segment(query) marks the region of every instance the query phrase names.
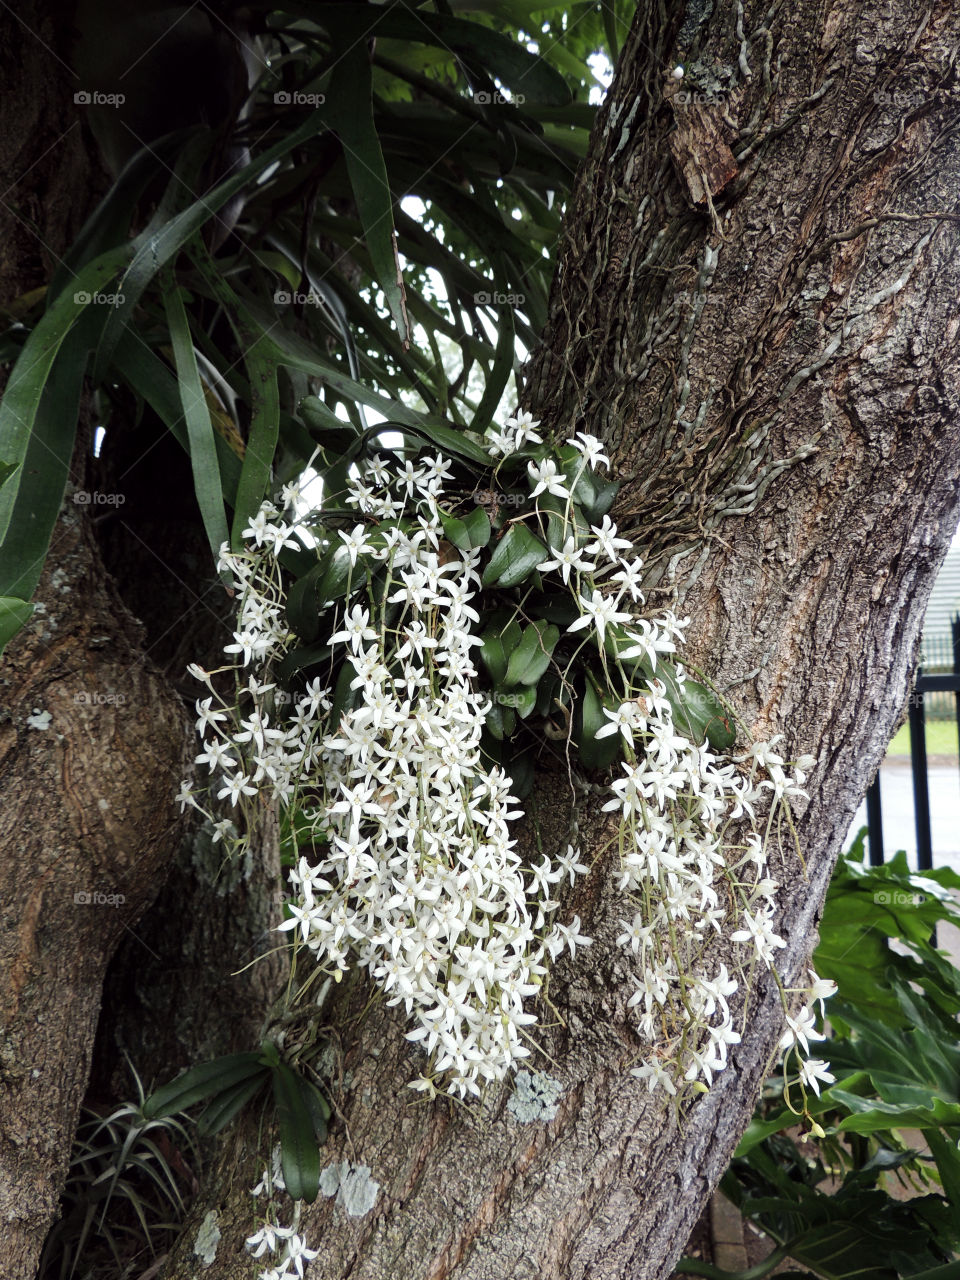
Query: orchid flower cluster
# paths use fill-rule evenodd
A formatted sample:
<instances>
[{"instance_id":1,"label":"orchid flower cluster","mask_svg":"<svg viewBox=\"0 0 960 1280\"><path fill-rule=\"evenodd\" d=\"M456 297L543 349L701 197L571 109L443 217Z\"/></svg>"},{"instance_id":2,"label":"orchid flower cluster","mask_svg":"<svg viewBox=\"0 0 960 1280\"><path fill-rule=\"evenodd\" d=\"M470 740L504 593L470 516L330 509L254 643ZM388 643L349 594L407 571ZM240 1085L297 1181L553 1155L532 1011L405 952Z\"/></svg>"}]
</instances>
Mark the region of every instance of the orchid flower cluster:
<instances>
[{"instance_id":1,"label":"orchid flower cluster","mask_svg":"<svg viewBox=\"0 0 960 1280\"><path fill-rule=\"evenodd\" d=\"M353 965L366 969L392 1006L402 1006L427 1061L413 1089L474 1097L530 1055L536 1015L529 1008L557 958L591 944L577 916L564 922L559 894L590 870L572 844L528 862L519 855L510 825L522 815L509 773L484 754L482 736L492 707L476 664L490 561L485 539L449 541L449 520L464 499L448 456L380 449L354 465L337 518L353 526L338 529L324 509L309 508L296 484L284 487L279 506L267 501L243 533L245 550L222 549L219 568L232 577L238 596L238 628L228 646L238 691L232 705L217 697L209 673L191 667L211 693L196 704L205 765L218 800L254 812L262 797L278 802L312 853L289 871L293 897L282 925L336 981ZM618 886L630 906L618 941L629 957L635 989L629 1000L643 1048L633 1074L673 1096L686 1085L706 1089L739 1039L729 1000L756 961L773 970L776 950L785 945L772 928L776 884L767 873L768 848L790 822L789 799L801 792L809 757L789 765L766 743L726 759L680 727L675 702L691 684L675 656L687 623L670 613L642 616L641 563L607 514L586 528L572 499L579 479L609 465L598 440L580 432L551 457L528 414L519 413L485 439L492 468L524 460L513 523L528 522L544 539L535 572L573 601L573 617L549 644L554 667L567 687L577 660L603 681L603 721L594 739L616 739L623 760L603 806L617 824ZM277 683L276 668L299 643L287 620L280 557L286 549L301 551L312 536L328 559L325 649L330 677L314 677L290 702ZM716 935L736 944L735 974L709 960ZM216 839L240 848L233 823L209 815ZM197 791L184 782L179 800L201 809ZM825 1078L826 1063L808 1067L809 1083ZM814 975L810 1002L830 992Z\"/></svg>"},{"instance_id":2,"label":"orchid flower cluster","mask_svg":"<svg viewBox=\"0 0 960 1280\"><path fill-rule=\"evenodd\" d=\"M291 1226L280 1225L277 1201L277 1193L286 1191L286 1186L281 1168L280 1147L273 1152L272 1166L265 1169L261 1179L250 1193L256 1198L266 1196L266 1209L259 1229L245 1240L246 1247L255 1259L265 1258L263 1270L259 1273L258 1280L302 1280L305 1266L318 1257L318 1251L307 1247L306 1237L299 1232L301 1201L294 1202L294 1217Z\"/></svg>"},{"instance_id":3,"label":"orchid flower cluster","mask_svg":"<svg viewBox=\"0 0 960 1280\"><path fill-rule=\"evenodd\" d=\"M615 714L634 735L641 733L644 753L635 759L629 742L621 776L610 786L615 795L603 808L619 813L620 887L639 907L631 921L624 920L618 942L636 956L635 987L627 1004L635 1010L636 1029L647 1049L646 1060L631 1073L674 1097L683 1081L702 1091L727 1064L729 1047L741 1041L728 1003L748 966L759 963L775 973L775 954L787 944L772 928L778 884L767 873L769 847L779 819L789 818L784 798L805 794L799 788L812 761L804 757L791 776L770 744L754 744L747 753L722 762L708 749L675 732L666 701L650 690L640 714L635 703L624 703ZM704 965L711 935L725 936L746 954L735 977L719 962L709 977ZM834 986L811 975L810 1002L832 994ZM741 844L732 843L728 829L745 823L752 827ZM816 1035L809 1010L797 1025L801 1033ZM796 1043L789 1030L781 1047Z\"/></svg>"}]
</instances>

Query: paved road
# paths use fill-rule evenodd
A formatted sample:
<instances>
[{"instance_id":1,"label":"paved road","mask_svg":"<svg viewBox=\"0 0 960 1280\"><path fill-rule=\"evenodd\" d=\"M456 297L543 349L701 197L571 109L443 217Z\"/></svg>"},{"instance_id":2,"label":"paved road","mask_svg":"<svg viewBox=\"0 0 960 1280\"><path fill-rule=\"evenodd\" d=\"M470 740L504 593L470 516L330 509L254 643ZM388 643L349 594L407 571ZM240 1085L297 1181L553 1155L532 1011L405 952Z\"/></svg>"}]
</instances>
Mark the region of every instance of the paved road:
<instances>
[{"instance_id":1,"label":"paved road","mask_svg":"<svg viewBox=\"0 0 960 1280\"><path fill-rule=\"evenodd\" d=\"M947 763L930 763L928 769L934 867L948 865L960 873L960 766L954 761ZM912 865L916 865L916 841L911 768L908 758L885 761L881 769L880 779L884 846L887 857L904 848ZM866 822L866 803L860 806L851 829L850 840Z\"/></svg>"}]
</instances>

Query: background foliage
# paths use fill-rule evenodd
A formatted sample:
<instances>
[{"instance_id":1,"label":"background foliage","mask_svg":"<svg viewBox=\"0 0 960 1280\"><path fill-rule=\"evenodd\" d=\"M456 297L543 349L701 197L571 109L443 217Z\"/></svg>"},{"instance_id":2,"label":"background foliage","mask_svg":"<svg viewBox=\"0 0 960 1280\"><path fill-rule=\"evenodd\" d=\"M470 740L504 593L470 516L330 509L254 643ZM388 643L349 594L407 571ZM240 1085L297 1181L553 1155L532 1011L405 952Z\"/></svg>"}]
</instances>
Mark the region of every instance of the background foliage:
<instances>
[{"instance_id":1,"label":"background foliage","mask_svg":"<svg viewBox=\"0 0 960 1280\"><path fill-rule=\"evenodd\" d=\"M794 1115L783 1106L781 1079L773 1075L720 1188L777 1246L766 1265L750 1270L750 1277L767 1275L785 1256L805 1268L788 1274L837 1280L868 1275L874 1280L897 1280L901 1277L949 1280L960 1275L960 1037L960 971L936 944L935 930L943 922L960 925L960 908L954 895L960 878L949 869L913 874L902 852L880 869L864 861L864 830L839 864L830 885L814 961L818 973L837 982L838 992L828 1005L829 1038L820 1048L838 1079L809 1108L827 1135L816 1144L799 1141ZM681 1269L717 1279L728 1274L689 1260Z\"/></svg>"},{"instance_id":2,"label":"background foliage","mask_svg":"<svg viewBox=\"0 0 960 1280\"><path fill-rule=\"evenodd\" d=\"M84 386L95 388L96 421L109 434L140 420L147 406L190 455L196 498L212 549L238 536L271 485L302 470L314 451L318 429L348 419L361 429L379 420L484 431L543 323L562 211L593 120L591 55L602 49L613 57L629 16L627 4L542 8L492 1L487 4L298 4L245 6L248 92L240 94L228 119L156 136L132 155L45 289L13 303L0 354L13 364L0 412L0 644L24 624L65 490ZM130 152L132 109L94 105L88 118L107 154ZM152 65L136 44L134 19L128 14L114 35L127 88L148 84ZM307 394L316 396L311 418L297 411Z\"/></svg>"}]
</instances>

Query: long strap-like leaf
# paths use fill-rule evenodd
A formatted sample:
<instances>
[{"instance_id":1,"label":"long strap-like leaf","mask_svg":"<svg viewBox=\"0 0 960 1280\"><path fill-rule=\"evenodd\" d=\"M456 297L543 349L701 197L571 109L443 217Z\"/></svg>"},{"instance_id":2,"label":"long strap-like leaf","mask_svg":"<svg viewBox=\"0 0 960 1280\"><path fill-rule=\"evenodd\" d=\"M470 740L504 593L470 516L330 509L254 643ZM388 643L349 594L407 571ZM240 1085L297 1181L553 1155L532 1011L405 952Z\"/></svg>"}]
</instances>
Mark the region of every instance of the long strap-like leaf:
<instances>
[{"instance_id":1,"label":"long strap-like leaf","mask_svg":"<svg viewBox=\"0 0 960 1280\"><path fill-rule=\"evenodd\" d=\"M319 1189L320 1157L311 1111L305 1096L308 1084L283 1062L273 1068L273 1085L281 1148L281 1163L287 1192L295 1200L302 1199L310 1203L315 1200Z\"/></svg>"},{"instance_id":2,"label":"long strap-like leaf","mask_svg":"<svg viewBox=\"0 0 960 1280\"><path fill-rule=\"evenodd\" d=\"M411 337L397 255L393 210L393 200L379 139L374 122L372 96L372 69L365 39L351 29L349 37L350 47L338 56L330 85L330 100L333 106L333 123L343 146L346 164L355 200L375 274L401 338L402 349L408 348Z\"/></svg>"},{"instance_id":3,"label":"long strap-like leaf","mask_svg":"<svg viewBox=\"0 0 960 1280\"><path fill-rule=\"evenodd\" d=\"M355 34L360 18L360 35L365 49L366 39L376 36L386 39L431 45L452 53L470 65L483 67L502 84L529 99L562 106L570 101L571 93L562 75L545 59L531 52L518 41L487 26L459 17L434 11L421 13L403 4L366 5L324 4L320 10L314 0L285 0L283 8L286 13L316 20L322 11L323 26L341 39L347 34Z\"/></svg>"},{"instance_id":4,"label":"long strap-like leaf","mask_svg":"<svg viewBox=\"0 0 960 1280\"><path fill-rule=\"evenodd\" d=\"M273 163L317 134L317 123L309 119L237 173L224 180L157 231L149 228L133 242L134 254L120 281L118 291L124 299L109 317L98 346L93 372L95 381L103 377L123 329L130 325L134 309L150 281L219 210L227 201Z\"/></svg>"},{"instance_id":5,"label":"long strap-like leaf","mask_svg":"<svg viewBox=\"0 0 960 1280\"><path fill-rule=\"evenodd\" d=\"M97 301L107 296L105 291L132 256L131 247L125 246L111 251L83 269L75 280L73 291L61 294L30 334L10 375L0 407L0 462L14 466L0 489L0 539L6 538L21 487L27 474L24 463L44 393L55 361L68 336L81 319L85 319L85 334L88 343L96 337L96 330L105 327L111 309L109 303ZM86 349L71 348L71 360L86 362ZM75 403L69 423L72 441L77 415ZM63 489L61 485L56 501L58 508ZM5 565L2 577L7 578L9 571Z\"/></svg>"},{"instance_id":6,"label":"long strap-like leaf","mask_svg":"<svg viewBox=\"0 0 960 1280\"><path fill-rule=\"evenodd\" d=\"M151 407L184 450L189 453L190 444L182 409L177 379L163 361L136 334L128 333L122 339L115 352L114 367L125 383ZM230 447L221 435L217 434L215 441L218 455L222 492L227 503L234 505L240 470L240 458Z\"/></svg>"},{"instance_id":7,"label":"long strap-like leaf","mask_svg":"<svg viewBox=\"0 0 960 1280\"><path fill-rule=\"evenodd\" d=\"M269 486L279 433L279 407L278 366L270 343L254 340L244 349L244 359L250 383L251 409L250 429L237 494L232 531L232 543L237 550L242 545L242 530L257 511Z\"/></svg>"},{"instance_id":8,"label":"long strap-like leaf","mask_svg":"<svg viewBox=\"0 0 960 1280\"><path fill-rule=\"evenodd\" d=\"M191 466L198 505L211 548L215 557L228 535L215 435L198 370L190 328L181 292L171 279L164 290L164 301L177 371L179 393L189 440Z\"/></svg>"},{"instance_id":9,"label":"long strap-like leaf","mask_svg":"<svg viewBox=\"0 0 960 1280\"><path fill-rule=\"evenodd\" d=\"M316 134L316 121L306 121L239 173L227 179L158 231L150 229L129 245L111 250L83 268L74 280L74 290L65 289L36 325L13 368L0 408L0 464L7 464L0 490L0 593L26 600L38 581L64 490L76 428L80 388L89 350L96 349L94 380L104 375L147 284L222 205L256 175ZM82 318L82 337L69 347L69 359L57 388L47 399L47 383L68 336ZM4 614L8 639L22 611L15 604ZM39 418L40 408L49 399L50 417ZM115 300L113 304L102 301L108 285Z\"/></svg>"},{"instance_id":10,"label":"long strap-like leaf","mask_svg":"<svg viewBox=\"0 0 960 1280\"><path fill-rule=\"evenodd\" d=\"M30 434L27 438L6 532L0 545L0 652L27 621L33 610L27 602L39 582L52 532L59 514L73 452L80 395L90 343L89 324L70 329L58 348L61 356L51 374L41 381L36 406L32 406Z\"/></svg>"}]
</instances>

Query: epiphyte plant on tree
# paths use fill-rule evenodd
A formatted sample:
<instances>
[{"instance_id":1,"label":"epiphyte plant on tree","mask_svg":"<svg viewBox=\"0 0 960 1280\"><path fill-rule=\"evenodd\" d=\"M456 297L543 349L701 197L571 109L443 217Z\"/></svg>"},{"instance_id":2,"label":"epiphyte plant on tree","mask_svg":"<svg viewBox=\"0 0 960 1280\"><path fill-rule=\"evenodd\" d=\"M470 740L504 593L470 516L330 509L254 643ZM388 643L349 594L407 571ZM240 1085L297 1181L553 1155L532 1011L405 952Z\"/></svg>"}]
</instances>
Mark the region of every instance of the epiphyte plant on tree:
<instances>
[{"instance_id":1,"label":"epiphyte plant on tree","mask_svg":"<svg viewBox=\"0 0 960 1280\"><path fill-rule=\"evenodd\" d=\"M882 678L894 702L908 659L894 649L886 596L896 595L908 650L912 625L947 517L956 509L945 497L946 478L954 478L944 427L956 418L950 388L957 384L943 334L943 295L956 296L950 241L954 234L951 96L955 24L947 5L923 29L899 0L878 19L866 45L857 26L859 6L836 11L825 26L811 9L769 11L769 6L689 7L688 17L664 23L656 4L640 12L608 104L600 115L572 212L552 304L521 402L549 423L551 447L591 431L603 439L625 483L611 514L645 556L643 588L658 617L673 597L678 616L692 615L682 653L686 665L695 658L730 701L720 703L721 718L737 725L737 710L762 739L782 730L790 746L773 750L792 759L809 747L819 758L810 800L796 805L795 816L810 878L807 883L791 850L788 824L782 830L790 861L780 865L774 848L770 877L781 880L776 931L788 945L774 948L775 968L794 986L804 982L806 957L828 867L845 814L888 726L866 689ZM323 431L295 408L310 391L323 397L316 414L350 415L359 434L366 427L353 399L361 385L385 418L411 428L424 422L471 429L478 443L500 395L490 397L479 415L471 377L481 365L491 387L509 377L514 356L508 328L542 330L552 219L565 202L567 185L538 175L534 152L550 136L548 162L557 160L557 129L534 86L517 84L504 60L497 98L478 82L443 107L460 118L420 129L432 74L431 63L403 102L383 93L385 64L397 57L396 28L377 32L375 47L359 42L373 73L367 85L358 65L336 88L354 88L365 109L338 123L329 81L312 80L301 54L307 45L322 52L315 68L322 79L343 50L331 48L330 32L306 20L302 40L274 50L275 66L293 74L289 115L269 92L258 95L259 123L301 124L294 98L327 97L316 134L304 136L287 159L250 185L240 250L234 240L218 256L214 283L200 242L159 264L174 277L158 275L127 311L126 325L141 345L111 350L114 333L93 336L102 399L116 412L106 425L105 466L115 445L124 443L124 410L132 417L144 398L179 431L188 447L211 545L219 549L232 525L231 553L243 553L243 535L268 493L282 510L278 486L298 474ZM626 1076L636 1049L624 1011L630 954L612 938L617 907L614 849L609 848L602 869L599 854L619 818L613 809L608 834L596 834L595 813L614 796L587 790L606 781L577 761L581 689L573 677L571 698L523 717L529 687L512 680L531 652L551 647L554 626L560 634L553 651L561 672L590 625L570 633L560 619L521 615L515 620L523 633L534 623L542 624L515 661L511 679L495 679L475 652L476 690L489 694L490 759L506 770L531 821L515 826L520 851L536 833L539 805L564 797L563 778L570 757L583 829L569 836L550 823L543 849L553 859L571 843L590 870L551 895L562 902L551 918L566 925L576 910L595 944L581 956L560 958L545 999L528 1004L540 1020L530 1033L557 1058L551 1069L565 1087L537 1169L545 1173L538 1198L513 1197L493 1225L482 1227L482 1243L502 1250L499 1274L510 1274L539 1211L547 1203L559 1222L587 1207L567 1237L587 1273L636 1274L666 1258L668 1228L656 1224L669 1221L678 1240L694 1203L716 1178L747 1104L728 1105L742 1082L745 1095L756 1087L767 1055L781 1033L770 979L760 972L755 1001L771 1016L741 1019L736 1003L746 989L728 997L742 1043L728 1051L736 1069L722 1072L716 1089L696 1102L689 1081L677 1109L685 1123L660 1125L644 1085ZM346 1056L362 1057L365 1046L379 1037L383 1069L368 1091L377 1098L376 1121L367 1121L363 1090L347 1088L335 1096L361 1149L336 1156L367 1159L391 1196L371 1220L358 1267L389 1274L395 1257L403 1259L392 1271L416 1274L420 1259L394 1239L397 1220L422 1221L445 1196L458 1171L453 1157L429 1148L430 1128L441 1118L477 1154L478 1190L463 1186L464 1215L451 1225L467 1241L490 1185L515 1185L516 1144L545 1137L537 1129L517 1132L512 1119L479 1137L469 1109L418 1098L405 1112L405 1067L428 1059L403 1049L402 1030L416 1029L401 1006L384 1014L381 999L352 1040L352 1022L344 1020ZM321 296L313 281L339 253L332 240L349 252L353 288L343 290L363 367L353 371L339 348L343 340L310 301L297 313L290 294ZM385 165L364 171L388 175L392 217L379 218L369 200L351 200L342 145L356 147L349 120L366 120L371 112ZM435 325L421 285L425 260L434 250L453 281L451 314ZM327 1224L324 1264L334 1274L354 1264L338 1260L336 1240L346 1252L353 1224L319 1205L308 1217ZM498 503L497 480L483 474L484 513L504 517L481 556L481 572L508 536L503 530L523 504ZM376 313L381 286L391 291L398 265L403 276L410 329L393 333ZM401 217L412 171L435 162L435 189L415 227ZM642 1257L608 1256L623 1243L611 1243L604 1224L613 1205L643 1236ZM72 377L49 382L60 403L50 422L70 423L76 351L64 341L59 354ZM14 475L21 515L30 510L28 490L50 458L40 444ZM284 548L284 593L317 564L316 548L304 547L312 557ZM426 1152L423 1181L410 1193L403 1179L406 1136L416 1132L411 1146ZM338 180L337 204L311 203L324 150L335 162L325 171ZM924 91L907 114L882 106L905 74ZM576 1264L551 1236L536 1253L546 1275ZM296 698L303 693L297 673L278 678L281 715L270 707L270 728L286 724L285 692ZM351 979L329 990L337 1015L371 984ZM586 1154L598 1116L610 1115L602 1168ZM31 358L48 354L61 334L52 321L19 372L43 371ZM20 351L45 316L35 302L10 340ZM311 638L299 630L295 648L319 647L344 624L340 616ZM442 1232L424 1246L425 1270L452 1254ZM207 396L209 364L227 379L230 395L216 404ZM258 124L246 133L254 165L277 135L258 132ZM463 364L450 374L441 371L448 346L462 339ZM188 652L207 667L219 665L210 645L193 644ZM446 40L456 35L456 19L439 14L433 28ZM423 238L439 225L455 263ZM480 252L473 250L468 215L490 235ZM552 497L550 468L539 467L526 492L545 481L541 494ZM505 1109L506 1089L490 1088L479 1103ZM686 67L682 92L669 96L671 67ZM467 1253L462 1274L483 1277L483 1260ZM576 1167L590 1193L566 1185L562 1173ZM327 852L323 842L302 852L312 869ZM584 581L583 598L600 611L605 593L601 574L598 602ZM444 160L445 150L475 119L483 120ZM137 264L132 285L155 266L148 252ZM39 536L44 520L17 522L17 531ZM58 726L54 694L38 718ZM537 771L538 786L525 792L524 761ZM935 476L923 461L932 448L944 463ZM97 537L123 527L117 519L94 524ZM345 9L358 14L364 6L326 6L332 24ZM606 687L601 667L590 695L596 705ZM535 725L549 745L540 756L532 750ZM649 1176L634 1159L637 1150L652 1152ZM409 16L379 5L374 15L392 21ZM632 1184L637 1199L627 1205L615 1182ZM566 124L567 137L583 145L585 130ZM343 533L373 522L353 513ZM830 635L809 631L812 617L829 624ZM196 352L201 395L188 356L191 344ZM631 911L623 910L620 937L632 926ZM522 517L530 537L540 538L534 519ZM41 741L33 725L25 735L36 750ZM446 512L459 519L472 508L457 505ZM754 780L775 782L758 763ZM28 593L20 582L12 595L25 604ZM398 233L396 259L389 236L391 221ZM304 685L325 674L306 667ZM58 1121L65 1133L71 1124L68 1107ZM159 257L172 247L160 230ZM732 749L742 755L750 742L745 735ZM483 62L483 36L477 32L477 60ZM528 254L521 253L516 242L529 234ZM435 197L445 189L451 197L446 209ZM74 744L62 717L57 732ZM433 1087L446 1089L449 1077L436 1076ZM128 500L123 524L138 513ZM79 282L77 290L96 297L88 282ZM309 947L300 941L300 960L310 960ZM514 498L521 492L507 483L503 496ZM857 542L859 560L849 557L850 540ZM538 56L550 62L545 38ZM910 362L902 360L903 342L910 346ZM188 408L189 430L177 421ZM426 343L415 328L426 320ZM452 227L455 205L464 221ZM334 1142L348 1141L338 1125ZM495 310L524 295L526 302ZM722 318L736 308L735 325ZM562 547L564 558L583 549ZM226 400L240 408L224 415ZM543 854L523 859L536 867ZM204 1056L192 1045L189 1061ZM603 529L602 513L589 526ZM518 606L517 595L499 607ZM674 1174L685 1194L676 1196ZM749 774L750 760L736 766ZM288 1040L282 1053L297 1052ZM29 1085L34 1098L44 1087Z\"/></svg>"},{"instance_id":2,"label":"epiphyte plant on tree","mask_svg":"<svg viewBox=\"0 0 960 1280\"><path fill-rule=\"evenodd\" d=\"M324 497L313 505L294 481L243 528L244 550L221 549L219 569L229 575L239 603L227 668L192 671L208 690L197 703L202 784L184 781L177 799L204 812L219 840L238 857L264 803L278 804L292 838L289 917L278 927L301 948L337 983L353 966L367 970L389 1005L401 1006L420 1052L410 1086L426 1095L478 1098L537 1052L535 1002L560 956L590 945L577 916L563 920L562 887L592 873L576 845L576 819L567 846L525 863L510 835L543 754L566 757L571 789L603 790L590 780L614 770L604 800L625 916L618 942L631 959L636 1048L628 1068L680 1108L709 1087L741 1035L728 1003L758 964L776 974L771 904L777 885L766 873L769 846L793 839L788 799L800 793L808 758L788 766L768 743L735 755L734 712L687 672L678 653L686 623L668 611L645 617L640 560L607 514L618 486L599 475L608 464L599 441L582 432L559 444L543 441L528 413L519 413L481 438L381 424L315 455ZM789 1022L784 1047L819 1039L812 1007L833 989L813 975L802 1011L795 1008L798 991L782 991ZM310 1002L315 975L308 975L290 998ZM827 1068L817 1060L800 1068L805 1085ZM217 817L214 799L244 820ZM288 587L284 560L301 570ZM226 674L233 696L219 696Z\"/></svg>"}]
</instances>

